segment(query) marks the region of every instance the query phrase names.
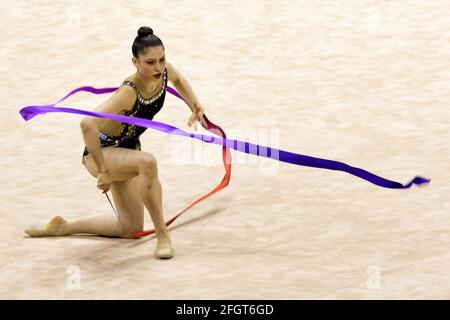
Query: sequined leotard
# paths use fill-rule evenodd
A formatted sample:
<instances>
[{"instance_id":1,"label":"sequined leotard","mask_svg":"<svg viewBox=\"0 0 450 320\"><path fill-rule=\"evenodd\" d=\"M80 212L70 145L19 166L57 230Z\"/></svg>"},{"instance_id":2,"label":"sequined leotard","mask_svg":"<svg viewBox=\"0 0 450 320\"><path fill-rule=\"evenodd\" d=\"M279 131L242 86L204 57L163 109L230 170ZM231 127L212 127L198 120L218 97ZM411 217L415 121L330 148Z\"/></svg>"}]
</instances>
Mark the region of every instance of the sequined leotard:
<instances>
[{"instance_id":1,"label":"sequined leotard","mask_svg":"<svg viewBox=\"0 0 450 320\"><path fill-rule=\"evenodd\" d=\"M124 113L124 115L137 117L152 120L155 115L160 111L164 103L167 85L167 69L165 69L163 73L163 87L156 95L149 99L145 99L141 96L137 87L134 83L126 79L121 85L128 85L134 88L137 95L136 101L132 109ZM141 150L141 145L139 137L147 128L125 123L122 122L119 135L111 137L99 130L99 136L101 148L112 146L117 147L121 147L130 149ZM82 157L82 164L85 164L89 152L86 146L85 146Z\"/></svg>"}]
</instances>

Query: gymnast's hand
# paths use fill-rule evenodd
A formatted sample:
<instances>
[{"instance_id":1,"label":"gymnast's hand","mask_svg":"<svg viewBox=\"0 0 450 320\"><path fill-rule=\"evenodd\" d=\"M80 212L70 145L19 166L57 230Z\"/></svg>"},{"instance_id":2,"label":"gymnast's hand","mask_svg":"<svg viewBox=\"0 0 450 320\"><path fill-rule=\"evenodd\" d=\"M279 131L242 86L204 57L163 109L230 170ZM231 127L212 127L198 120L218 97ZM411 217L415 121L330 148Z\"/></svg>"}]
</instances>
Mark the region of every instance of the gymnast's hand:
<instances>
[{"instance_id":1,"label":"gymnast's hand","mask_svg":"<svg viewBox=\"0 0 450 320\"><path fill-rule=\"evenodd\" d=\"M103 193L109 191L112 180L108 170L106 168L106 170L102 172L98 172L97 175L98 182L97 183L97 188L103 190Z\"/></svg>"},{"instance_id":2,"label":"gymnast's hand","mask_svg":"<svg viewBox=\"0 0 450 320\"><path fill-rule=\"evenodd\" d=\"M197 123L194 121L198 121L203 127L203 119L204 111L203 107L199 106L197 106L196 109L194 109L188 121L188 126L191 127L194 122L194 126L196 132L197 129Z\"/></svg>"}]
</instances>

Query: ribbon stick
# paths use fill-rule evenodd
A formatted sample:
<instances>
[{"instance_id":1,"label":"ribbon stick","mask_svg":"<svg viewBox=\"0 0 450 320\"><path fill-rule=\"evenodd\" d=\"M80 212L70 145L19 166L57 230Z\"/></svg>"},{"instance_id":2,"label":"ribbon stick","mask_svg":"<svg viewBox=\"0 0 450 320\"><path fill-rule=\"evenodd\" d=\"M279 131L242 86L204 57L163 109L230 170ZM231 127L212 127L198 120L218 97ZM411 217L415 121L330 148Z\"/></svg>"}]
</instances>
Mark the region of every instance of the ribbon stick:
<instances>
[{"instance_id":1,"label":"ribbon stick","mask_svg":"<svg viewBox=\"0 0 450 320\"><path fill-rule=\"evenodd\" d=\"M203 127L210 132L220 137L201 134L192 134L173 126L160 122L136 117L82 110L73 108L61 107L54 106L77 92L85 91L97 94L109 93L117 90L117 87L105 88L98 89L88 86L83 86L75 89L57 102L53 104L38 106L26 106L19 111L20 115L27 121L39 114L44 114L50 112L58 112L78 114L89 116L99 117L127 123L156 130L175 135L183 136L209 143L217 144L222 146L222 151L223 161L226 173L219 185L207 194L196 200L182 211L166 223L167 227L169 225L183 213L197 203L227 186L230 180L231 174L231 156L229 148L242 152L279 161L299 165L346 172L379 186L386 188L397 189L404 189L409 188L414 184L418 185L427 184L432 180L419 176L415 176L411 181L404 185L400 183L383 178L360 168L354 167L341 162L308 156L237 140L227 139L224 131L220 127L213 123L204 114L203 119L206 124L202 123ZM138 237L154 233L155 230L137 231L133 234ZM187 103L183 97L174 89L168 86L167 91Z\"/></svg>"}]
</instances>

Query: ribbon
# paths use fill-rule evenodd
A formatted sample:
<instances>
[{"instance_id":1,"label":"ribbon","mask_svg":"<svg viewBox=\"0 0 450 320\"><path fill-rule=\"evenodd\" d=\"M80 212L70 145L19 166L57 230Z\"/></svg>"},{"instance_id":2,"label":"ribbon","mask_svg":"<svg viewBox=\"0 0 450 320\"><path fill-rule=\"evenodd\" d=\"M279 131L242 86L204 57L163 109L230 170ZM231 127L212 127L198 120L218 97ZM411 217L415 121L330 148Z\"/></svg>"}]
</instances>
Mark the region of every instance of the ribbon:
<instances>
[{"instance_id":1,"label":"ribbon","mask_svg":"<svg viewBox=\"0 0 450 320\"><path fill-rule=\"evenodd\" d=\"M33 105L22 108L19 112L26 122L39 114L44 114L50 112L60 112L78 114L99 117L127 123L156 130L175 135L179 135L202 141L208 143L212 143L222 145L222 154L225 174L221 182L210 192L196 200L166 223L167 227L187 210L197 203L217 192L227 186L230 180L231 174L231 156L229 148L242 152L251 154L297 165L340 171L346 172L379 186L386 188L397 189L403 189L410 188L413 184L420 185L427 184L432 180L419 176L415 176L411 181L404 185L400 183L383 178L360 168L354 167L341 162L308 156L238 140L227 139L224 131L217 125L213 123L204 115L203 119L206 124L202 123L203 127L212 133L221 136L217 137L201 134L192 134L173 126L160 122L136 117L90 111L64 107L56 107L54 106L77 92L84 91L90 92L96 94L104 94L116 91L119 87L101 88L97 89L89 86L84 86L75 89L55 103L46 105L38 106ZM174 89L168 86L165 88L168 92L182 100L187 104L186 100ZM137 231L132 233L137 237L153 234L156 230L149 230L147 231Z\"/></svg>"},{"instance_id":2,"label":"ribbon","mask_svg":"<svg viewBox=\"0 0 450 320\"><path fill-rule=\"evenodd\" d=\"M137 125L169 133L175 134L176 130L182 131L185 135L189 135L188 133L175 127L170 126L156 121L127 116L88 111L71 108L56 107L54 106L77 92L84 91L96 94L103 94L116 91L118 87L102 88L97 89L89 86L83 86L73 90L55 103L39 106L29 106L22 108L19 112L26 122L39 114L44 114L48 112L62 112L101 117ZM231 155L229 149L222 147L222 157L225 170L225 174L221 182L212 190L192 203L165 223L167 227L171 224L181 215L196 204L224 188L228 185L231 177ZM222 128L212 122L204 114L203 119L206 124L202 123L202 126L209 131L222 137L227 137ZM132 234L138 238L155 233L155 229L140 231L133 231ZM173 88L167 86L167 91L184 101L187 104L183 97ZM117 214L106 192L105 194L117 216Z\"/></svg>"}]
</instances>

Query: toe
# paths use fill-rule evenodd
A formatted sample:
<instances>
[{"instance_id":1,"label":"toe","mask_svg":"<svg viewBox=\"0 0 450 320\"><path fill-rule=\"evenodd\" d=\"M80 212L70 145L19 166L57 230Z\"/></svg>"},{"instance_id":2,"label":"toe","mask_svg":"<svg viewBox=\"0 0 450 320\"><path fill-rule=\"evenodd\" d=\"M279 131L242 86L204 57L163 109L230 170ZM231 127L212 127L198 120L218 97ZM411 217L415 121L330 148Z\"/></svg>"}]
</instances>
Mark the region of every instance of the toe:
<instances>
[{"instance_id":1,"label":"toe","mask_svg":"<svg viewBox=\"0 0 450 320\"><path fill-rule=\"evenodd\" d=\"M33 237L38 236L39 231L38 226L31 226L24 230L29 236Z\"/></svg>"},{"instance_id":2,"label":"toe","mask_svg":"<svg viewBox=\"0 0 450 320\"><path fill-rule=\"evenodd\" d=\"M155 253L156 256L161 259L168 259L172 258L174 254L173 250L171 246L167 244L163 245L159 245L156 250Z\"/></svg>"}]
</instances>

